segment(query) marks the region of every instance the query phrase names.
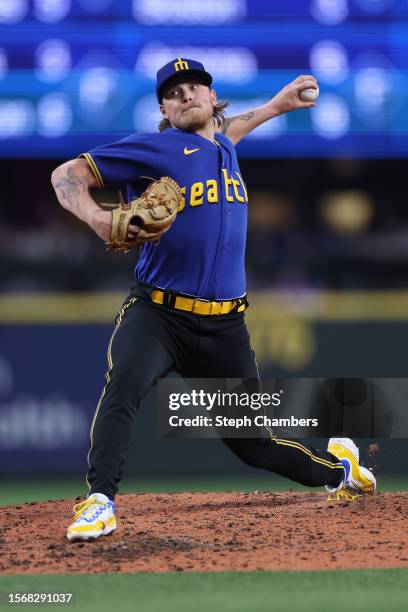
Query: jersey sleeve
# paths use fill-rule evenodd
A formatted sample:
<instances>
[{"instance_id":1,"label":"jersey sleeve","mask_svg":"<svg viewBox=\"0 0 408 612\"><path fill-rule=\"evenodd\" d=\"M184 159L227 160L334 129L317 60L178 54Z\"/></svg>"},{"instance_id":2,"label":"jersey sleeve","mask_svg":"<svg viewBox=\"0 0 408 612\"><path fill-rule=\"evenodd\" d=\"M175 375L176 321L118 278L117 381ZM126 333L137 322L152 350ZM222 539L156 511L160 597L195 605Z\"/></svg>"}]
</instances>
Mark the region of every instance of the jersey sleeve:
<instances>
[{"instance_id":1,"label":"jersey sleeve","mask_svg":"<svg viewBox=\"0 0 408 612\"><path fill-rule=\"evenodd\" d=\"M98 147L80 155L87 161L99 187L121 186L125 184L134 184L143 176L155 178L160 152L156 134L134 134L116 142Z\"/></svg>"}]
</instances>

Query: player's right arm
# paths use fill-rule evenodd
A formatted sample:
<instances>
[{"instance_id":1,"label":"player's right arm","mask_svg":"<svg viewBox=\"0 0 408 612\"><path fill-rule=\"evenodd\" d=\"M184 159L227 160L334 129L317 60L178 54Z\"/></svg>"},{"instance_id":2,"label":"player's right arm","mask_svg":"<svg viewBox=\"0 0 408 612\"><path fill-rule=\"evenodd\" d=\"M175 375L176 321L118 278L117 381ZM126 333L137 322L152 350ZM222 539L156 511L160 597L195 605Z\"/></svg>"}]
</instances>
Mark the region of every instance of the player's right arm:
<instances>
[{"instance_id":1,"label":"player's right arm","mask_svg":"<svg viewBox=\"0 0 408 612\"><path fill-rule=\"evenodd\" d=\"M298 109L304 109L316 107L316 102L303 102L298 94L303 90L309 88L317 88L317 79L312 75L301 75L280 90L273 98L263 105L256 108L249 109L245 112L238 116L226 117L216 126L216 131L220 131L226 135L234 145L259 126L268 121L278 116L292 111Z\"/></svg>"},{"instance_id":2,"label":"player's right arm","mask_svg":"<svg viewBox=\"0 0 408 612\"><path fill-rule=\"evenodd\" d=\"M69 161L56 168L52 174L51 180L60 204L92 228L98 236L106 242L110 240L111 235L112 217L112 211L102 210L91 196L90 190L95 187L121 188L125 185L132 185L142 176L151 176L158 163L160 149L158 141L159 134L133 134L116 142L100 146L91 150L77 158ZM129 225L128 237L136 239L139 230L139 226Z\"/></svg>"},{"instance_id":3,"label":"player's right arm","mask_svg":"<svg viewBox=\"0 0 408 612\"><path fill-rule=\"evenodd\" d=\"M51 179L58 200L62 206L91 227L99 237L106 241L110 239L112 216L112 212L102 210L94 200L90 194L90 189L98 186L95 176L91 171L87 161L81 157L67 162L59 166L53 171Z\"/></svg>"}]
</instances>

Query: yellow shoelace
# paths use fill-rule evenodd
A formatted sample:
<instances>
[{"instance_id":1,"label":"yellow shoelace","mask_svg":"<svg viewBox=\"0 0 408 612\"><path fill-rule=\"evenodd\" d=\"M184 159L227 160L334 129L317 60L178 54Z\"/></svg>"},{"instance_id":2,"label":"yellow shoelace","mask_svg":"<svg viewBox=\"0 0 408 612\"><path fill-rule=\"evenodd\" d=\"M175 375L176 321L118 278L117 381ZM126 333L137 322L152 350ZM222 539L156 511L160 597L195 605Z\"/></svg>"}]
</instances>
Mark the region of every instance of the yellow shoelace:
<instances>
[{"instance_id":1,"label":"yellow shoelace","mask_svg":"<svg viewBox=\"0 0 408 612\"><path fill-rule=\"evenodd\" d=\"M334 493L330 493L327 498L327 501L343 501L350 502L355 501L361 496L357 494L353 494L348 490L344 488Z\"/></svg>"},{"instance_id":2,"label":"yellow shoelace","mask_svg":"<svg viewBox=\"0 0 408 612\"><path fill-rule=\"evenodd\" d=\"M92 499L87 499L73 506L73 511L75 514L75 520L76 520L80 517L82 513L92 505L103 505L103 502L99 502L94 499L90 498Z\"/></svg>"}]
</instances>

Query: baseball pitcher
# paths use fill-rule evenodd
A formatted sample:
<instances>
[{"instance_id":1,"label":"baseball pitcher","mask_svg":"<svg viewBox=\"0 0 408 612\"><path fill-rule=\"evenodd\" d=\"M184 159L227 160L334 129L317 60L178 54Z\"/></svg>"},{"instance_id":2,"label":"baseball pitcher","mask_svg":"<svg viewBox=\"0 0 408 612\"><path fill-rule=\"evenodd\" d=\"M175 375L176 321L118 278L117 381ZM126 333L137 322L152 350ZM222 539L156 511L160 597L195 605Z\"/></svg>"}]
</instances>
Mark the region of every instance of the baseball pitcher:
<instances>
[{"instance_id":1,"label":"baseball pitcher","mask_svg":"<svg viewBox=\"0 0 408 612\"><path fill-rule=\"evenodd\" d=\"M248 206L247 188L238 164L234 145L257 126L281 114L300 108L312 108L317 102L304 101L300 95L303 90L317 89L316 79L309 75L300 76L264 105L239 116L227 118L224 113L226 104L217 100L211 76L200 62L185 58L176 58L158 70L156 92L162 118L158 133L135 133L120 141L93 149L60 166L53 172L52 183L60 204L90 226L109 248L123 250L141 247L134 274L135 282L118 315L107 353L108 365L106 380L91 426L87 478L89 493L86 499L74 507L74 520L67 532L68 540L86 540L109 534L116 529L114 502L130 442L133 422L140 402L158 379L173 370L186 378L239 378L259 382L258 370L245 322L247 303L244 264ZM349 499L357 495L374 493L376 482L370 471L359 465L359 451L350 439L330 438L327 451L320 451L296 440L278 438L266 429L256 438L221 438L230 450L248 465L275 472L307 486L324 486L338 498ZM127 195L115 211L102 210L91 197L90 188L118 187Z\"/></svg>"}]
</instances>

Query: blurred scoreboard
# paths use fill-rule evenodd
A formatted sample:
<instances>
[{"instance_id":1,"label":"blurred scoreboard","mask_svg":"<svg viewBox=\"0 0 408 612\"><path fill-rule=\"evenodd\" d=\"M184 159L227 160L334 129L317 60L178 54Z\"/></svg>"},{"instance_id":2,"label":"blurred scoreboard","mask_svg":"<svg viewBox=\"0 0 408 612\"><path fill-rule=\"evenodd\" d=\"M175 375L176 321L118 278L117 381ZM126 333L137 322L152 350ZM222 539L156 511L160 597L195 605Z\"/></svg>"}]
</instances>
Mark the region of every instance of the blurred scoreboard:
<instances>
[{"instance_id":1,"label":"blurred scoreboard","mask_svg":"<svg viewBox=\"0 0 408 612\"><path fill-rule=\"evenodd\" d=\"M240 156L248 157L408 157L408 0L0 0L0 157L71 157L94 146L118 139L134 131L156 130L160 115L154 91L156 70L174 57L187 57L200 60L212 74L219 98L230 101L229 115L264 103L299 74L312 73L319 79L321 95L316 109L298 111L275 119L260 127L239 145Z\"/></svg>"}]
</instances>

